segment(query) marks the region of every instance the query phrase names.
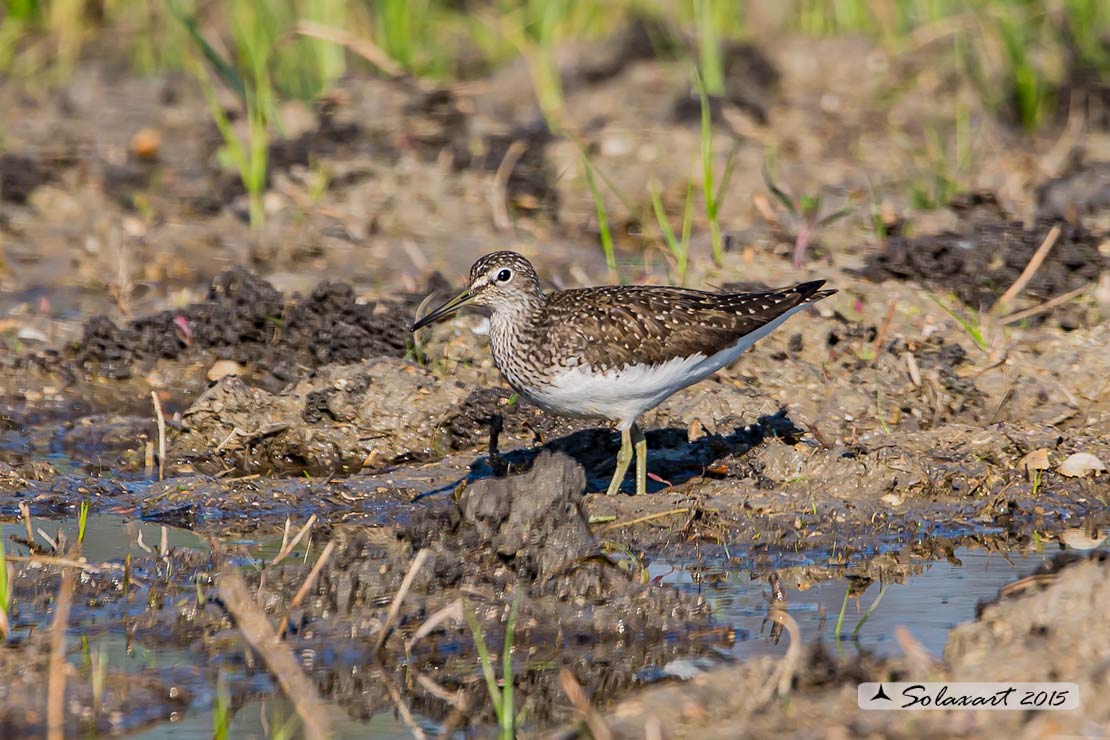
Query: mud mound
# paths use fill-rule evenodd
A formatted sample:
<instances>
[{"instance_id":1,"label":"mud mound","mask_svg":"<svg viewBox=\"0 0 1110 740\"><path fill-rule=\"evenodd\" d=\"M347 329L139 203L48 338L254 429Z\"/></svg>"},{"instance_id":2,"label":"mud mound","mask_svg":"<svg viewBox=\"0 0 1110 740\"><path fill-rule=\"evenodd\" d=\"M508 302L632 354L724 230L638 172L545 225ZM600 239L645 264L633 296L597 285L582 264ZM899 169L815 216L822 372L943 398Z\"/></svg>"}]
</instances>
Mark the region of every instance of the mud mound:
<instances>
[{"instance_id":1,"label":"mud mound","mask_svg":"<svg viewBox=\"0 0 1110 740\"><path fill-rule=\"evenodd\" d=\"M350 473L369 466L429 456L437 445L438 423L443 409L460 402L466 391L452 383L441 383L418 365L396 359L382 359L361 364L324 366L302 381L277 393L251 387L236 377L225 377L204 392L182 415L183 432L173 439L174 458L209 473L230 468L250 473L281 472L321 474Z\"/></svg>"},{"instance_id":2,"label":"mud mound","mask_svg":"<svg viewBox=\"0 0 1110 740\"><path fill-rule=\"evenodd\" d=\"M466 490L460 500L463 520L472 525L481 545L514 562L519 577L544 582L593 552L597 547L581 502L586 481L584 470L567 456L547 453L527 473L511 478L481 480Z\"/></svg>"},{"instance_id":3,"label":"mud mound","mask_svg":"<svg viewBox=\"0 0 1110 740\"><path fill-rule=\"evenodd\" d=\"M418 302L417 297L366 304L358 303L353 288L347 283L322 283L306 298L284 295L266 281L244 269L237 268L216 276L204 301L186 307L136 319L124 326L117 326L105 316L98 316L86 323L84 335L75 352L77 362L116 379L130 376L134 365L160 358L177 359L191 352L209 352L244 365L252 365L282 383L296 378L298 366L316 367L330 362L351 363L374 356L403 356L409 347L408 321Z\"/></svg>"},{"instance_id":4,"label":"mud mound","mask_svg":"<svg viewBox=\"0 0 1110 740\"><path fill-rule=\"evenodd\" d=\"M915 281L933 290L952 290L963 303L976 310L990 308L1020 275L1054 224L1048 221L1040 221L1033 230L1026 231L1018 221L977 224L969 236L949 232L912 238L899 237L890 240L884 251L869 257L862 273L865 278L876 282L891 279ZM1101 272L1110 268L1110 260L1098 252L1101 238L1077 224L1060 223L1061 233L1054 247L1025 290L1027 297L1042 301L1097 281Z\"/></svg>"}]
</instances>

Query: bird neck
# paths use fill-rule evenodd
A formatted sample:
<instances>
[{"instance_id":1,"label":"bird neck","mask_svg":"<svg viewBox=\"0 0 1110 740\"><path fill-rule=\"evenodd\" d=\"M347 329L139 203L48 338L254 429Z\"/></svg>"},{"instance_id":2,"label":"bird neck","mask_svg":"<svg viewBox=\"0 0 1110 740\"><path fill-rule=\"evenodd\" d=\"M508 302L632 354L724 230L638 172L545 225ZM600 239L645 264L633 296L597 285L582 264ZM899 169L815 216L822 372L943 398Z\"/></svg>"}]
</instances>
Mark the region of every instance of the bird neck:
<instances>
[{"instance_id":1,"label":"bird neck","mask_svg":"<svg viewBox=\"0 0 1110 740\"><path fill-rule=\"evenodd\" d=\"M538 288L534 293L530 292L521 296L517 300L500 304L493 308L490 320L490 339L495 361L501 367L513 353L513 349L529 342L534 334L533 329L539 321L543 309L548 299Z\"/></svg>"}]
</instances>

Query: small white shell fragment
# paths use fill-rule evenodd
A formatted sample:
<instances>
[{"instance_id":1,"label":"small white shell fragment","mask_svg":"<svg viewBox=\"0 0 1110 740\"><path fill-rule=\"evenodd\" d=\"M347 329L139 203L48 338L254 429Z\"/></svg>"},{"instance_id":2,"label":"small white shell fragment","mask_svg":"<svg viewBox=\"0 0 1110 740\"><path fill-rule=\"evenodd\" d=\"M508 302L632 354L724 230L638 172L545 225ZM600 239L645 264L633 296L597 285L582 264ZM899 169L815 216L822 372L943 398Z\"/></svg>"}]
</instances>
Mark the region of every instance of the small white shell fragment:
<instances>
[{"instance_id":1,"label":"small white shell fragment","mask_svg":"<svg viewBox=\"0 0 1110 740\"><path fill-rule=\"evenodd\" d=\"M1062 475L1069 477L1083 477L1089 475L1098 475L1106 472L1106 467L1098 457L1089 453L1082 452L1072 454L1061 463L1057 470Z\"/></svg>"}]
</instances>

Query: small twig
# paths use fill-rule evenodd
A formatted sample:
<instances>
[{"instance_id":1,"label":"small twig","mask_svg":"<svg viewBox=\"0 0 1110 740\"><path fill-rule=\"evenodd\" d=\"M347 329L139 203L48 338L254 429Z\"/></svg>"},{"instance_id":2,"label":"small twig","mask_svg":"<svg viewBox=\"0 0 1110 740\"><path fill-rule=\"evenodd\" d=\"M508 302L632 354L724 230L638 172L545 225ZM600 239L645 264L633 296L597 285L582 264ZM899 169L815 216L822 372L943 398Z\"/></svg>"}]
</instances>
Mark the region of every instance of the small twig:
<instances>
[{"instance_id":1,"label":"small twig","mask_svg":"<svg viewBox=\"0 0 1110 740\"><path fill-rule=\"evenodd\" d=\"M291 528L291 517L287 517L284 526L282 543L278 553L285 551L288 545Z\"/></svg>"},{"instance_id":2,"label":"small twig","mask_svg":"<svg viewBox=\"0 0 1110 740\"><path fill-rule=\"evenodd\" d=\"M591 704L582 687L567 667L561 667L559 674L560 684L574 708L582 717L593 740L611 740L613 736L610 729L600 714Z\"/></svg>"},{"instance_id":3,"label":"small twig","mask_svg":"<svg viewBox=\"0 0 1110 740\"><path fill-rule=\"evenodd\" d=\"M464 707L464 699L466 694L464 689L459 689L452 693L442 687L427 675L410 666L409 669L415 676L417 681L423 689L433 696L457 709Z\"/></svg>"},{"instance_id":4,"label":"small twig","mask_svg":"<svg viewBox=\"0 0 1110 740\"><path fill-rule=\"evenodd\" d=\"M49 661L47 705L47 740L62 740L64 736L64 704L66 676L65 644L67 627L72 604L74 585L73 569L65 568L62 572L62 578L56 603L54 617L50 630L50 643L51 649Z\"/></svg>"},{"instance_id":5,"label":"small twig","mask_svg":"<svg viewBox=\"0 0 1110 740\"><path fill-rule=\"evenodd\" d=\"M58 546L56 541L52 538L41 528L37 528L37 532L42 539L49 545L52 551L56 551Z\"/></svg>"},{"instance_id":6,"label":"small twig","mask_svg":"<svg viewBox=\"0 0 1110 740\"><path fill-rule=\"evenodd\" d=\"M647 515L625 522L613 522L600 529L599 532L605 532L613 529L630 526L661 518L672 515L687 513L691 510L687 507L669 510L664 512L659 512Z\"/></svg>"},{"instance_id":7,"label":"small twig","mask_svg":"<svg viewBox=\"0 0 1110 740\"><path fill-rule=\"evenodd\" d=\"M289 612L298 607L314 584L324 566L335 548L334 540L328 543L320 555L317 561L288 606L287 613L282 619L277 630L278 638L283 637L288 626Z\"/></svg>"},{"instance_id":8,"label":"small twig","mask_svg":"<svg viewBox=\"0 0 1110 740\"><path fill-rule=\"evenodd\" d=\"M916 360L915 355L911 352L907 351L905 355L908 374L915 388L920 388L922 384L922 380L919 366Z\"/></svg>"},{"instance_id":9,"label":"small twig","mask_svg":"<svg viewBox=\"0 0 1110 740\"><path fill-rule=\"evenodd\" d=\"M285 541L284 537L281 549L271 562L271 566L279 563L293 551L300 542L303 537L310 531L317 518L317 514L312 514L297 534L291 541ZM288 518L285 533L287 536L289 523Z\"/></svg>"},{"instance_id":10,"label":"small twig","mask_svg":"<svg viewBox=\"0 0 1110 740\"><path fill-rule=\"evenodd\" d=\"M998 323L1001 325L1009 325L1030 317L1053 309L1060 305L1067 303L1084 294L1090 289L1086 285L1050 299L1039 305L1013 313L999 319Z\"/></svg>"},{"instance_id":11,"label":"small twig","mask_svg":"<svg viewBox=\"0 0 1110 740\"><path fill-rule=\"evenodd\" d=\"M305 674L290 647L279 638L264 613L252 597L243 576L236 570L225 567L217 576L217 586L224 605L248 643L262 657L301 719L305 737L311 740L322 740L331 736L330 720L323 708L323 704L315 685Z\"/></svg>"},{"instance_id":12,"label":"small twig","mask_svg":"<svg viewBox=\"0 0 1110 740\"><path fill-rule=\"evenodd\" d=\"M98 573L104 570L124 570L123 565L112 563L91 564L87 562L68 558L34 555L23 556L19 555L6 555L4 559L15 562L26 562L35 564L77 568L89 572Z\"/></svg>"},{"instance_id":13,"label":"small twig","mask_svg":"<svg viewBox=\"0 0 1110 740\"><path fill-rule=\"evenodd\" d=\"M1051 585L1057 581L1059 577L1059 573L1044 573L1031 575L1005 585L999 589L999 597L1008 597L1016 595L1035 587Z\"/></svg>"},{"instance_id":14,"label":"small twig","mask_svg":"<svg viewBox=\"0 0 1110 740\"><path fill-rule=\"evenodd\" d=\"M1035 274L1057 241L1061 231L1059 224L1055 224L1050 230L1020 275L999 300L995 308L996 313L1001 313L1012 300L1023 291Z\"/></svg>"},{"instance_id":15,"label":"small twig","mask_svg":"<svg viewBox=\"0 0 1110 740\"><path fill-rule=\"evenodd\" d=\"M375 652L379 652L384 646L390 634L392 626L398 615L403 601L417 574L430 554L427 549L422 549L417 553L392 602L386 618L381 627L375 647Z\"/></svg>"},{"instance_id":16,"label":"small twig","mask_svg":"<svg viewBox=\"0 0 1110 740\"><path fill-rule=\"evenodd\" d=\"M903 652L913 665L925 674L936 664L934 659L919 641L915 639L905 626L900 625L895 628L895 637ZM914 677L921 678L925 677L920 675Z\"/></svg>"},{"instance_id":17,"label":"small twig","mask_svg":"<svg viewBox=\"0 0 1110 740\"><path fill-rule=\"evenodd\" d=\"M235 426L231 431L217 446L213 452L219 453L237 436L247 436L250 434Z\"/></svg>"},{"instance_id":18,"label":"small twig","mask_svg":"<svg viewBox=\"0 0 1110 740\"><path fill-rule=\"evenodd\" d=\"M164 480L164 466L166 451L165 420L160 400L158 397L157 392L152 390L151 395L157 420L158 436L158 481Z\"/></svg>"},{"instance_id":19,"label":"small twig","mask_svg":"<svg viewBox=\"0 0 1110 740\"><path fill-rule=\"evenodd\" d=\"M27 542L34 542L34 532L31 515L27 503L21 500L18 505L26 528Z\"/></svg>"}]
</instances>

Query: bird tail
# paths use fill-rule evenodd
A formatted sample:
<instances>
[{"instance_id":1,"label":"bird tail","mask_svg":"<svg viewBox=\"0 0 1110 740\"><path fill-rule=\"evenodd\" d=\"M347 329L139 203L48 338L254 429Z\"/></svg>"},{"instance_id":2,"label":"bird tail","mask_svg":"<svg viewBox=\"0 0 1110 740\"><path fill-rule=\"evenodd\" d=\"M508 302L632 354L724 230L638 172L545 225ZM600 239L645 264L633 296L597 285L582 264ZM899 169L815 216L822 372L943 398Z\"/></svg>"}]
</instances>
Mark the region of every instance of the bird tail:
<instances>
[{"instance_id":1,"label":"bird tail","mask_svg":"<svg viewBox=\"0 0 1110 740\"><path fill-rule=\"evenodd\" d=\"M793 289L802 296L802 300L798 303L807 304L811 304L838 293L836 289L820 290L821 286L825 284L826 280L816 280L797 284Z\"/></svg>"}]
</instances>

